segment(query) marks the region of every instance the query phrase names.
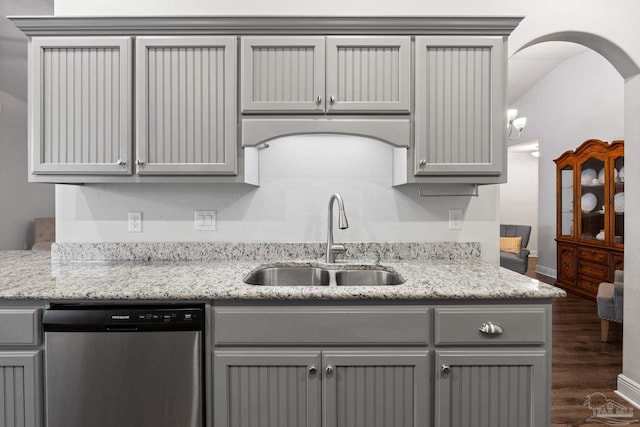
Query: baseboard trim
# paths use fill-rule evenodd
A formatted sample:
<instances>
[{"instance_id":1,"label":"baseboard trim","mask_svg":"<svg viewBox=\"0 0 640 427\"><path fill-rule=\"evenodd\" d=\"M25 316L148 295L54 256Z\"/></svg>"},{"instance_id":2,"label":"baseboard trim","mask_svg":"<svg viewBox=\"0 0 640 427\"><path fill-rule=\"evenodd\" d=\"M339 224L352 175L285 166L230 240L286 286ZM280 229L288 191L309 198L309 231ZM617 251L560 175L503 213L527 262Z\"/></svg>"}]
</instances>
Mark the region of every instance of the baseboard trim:
<instances>
[{"instance_id":1,"label":"baseboard trim","mask_svg":"<svg viewBox=\"0 0 640 427\"><path fill-rule=\"evenodd\" d=\"M551 277L552 278L557 279L557 270L555 269L548 268L540 265L536 265L535 271L536 273Z\"/></svg>"},{"instance_id":2,"label":"baseboard trim","mask_svg":"<svg viewBox=\"0 0 640 427\"><path fill-rule=\"evenodd\" d=\"M637 382L627 377L622 374L619 374L617 382L617 390L614 390L616 394L624 399L638 409L640 409L640 383Z\"/></svg>"}]
</instances>

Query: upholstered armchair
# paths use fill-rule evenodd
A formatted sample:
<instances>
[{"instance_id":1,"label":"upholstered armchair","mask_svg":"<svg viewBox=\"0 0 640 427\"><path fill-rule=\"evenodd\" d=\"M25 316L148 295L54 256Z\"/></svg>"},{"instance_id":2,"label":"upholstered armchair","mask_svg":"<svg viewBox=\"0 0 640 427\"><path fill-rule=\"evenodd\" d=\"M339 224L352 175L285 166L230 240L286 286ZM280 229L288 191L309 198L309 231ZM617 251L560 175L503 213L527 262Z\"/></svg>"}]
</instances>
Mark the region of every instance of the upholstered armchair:
<instances>
[{"instance_id":1,"label":"upholstered armchair","mask_svg":"<svg viewBox=\"0 0 640 427\"><path fill-rule=\"evenodd\" d=\"M598 286L597 301L597 305L598 315L601 319L601 342L608 342L609 322L612 321L619 323L623 323L624 278L624 274L622 270L616 270L614 274L614 283L603 282Z\"/></svg>"},{"instance_id":2,"label":"upholstered armchair","mask_svg":"<svg viewBox=\"0 0 640 427\"><path fill-rule=\"evenodd\" d=\"M501 240L500 245L501 249L500 254L500 265L504 267L522 274L526 273L528 268L528 259L530 251L527 247L530 237L532 227L527 225L520 225L500 224L500 234ZM520 238L520 244L517 245L518 238Z\"/></svg>"},{"instance_id":3,"label":"upholstered armchair","mask_svg":"<svg viewBox=\"0 0 640 427\"><path fill-rule=\"evenodd\" d=\"M51 217L47 217L45 218L35 218L34 223L34 243L31 250L50 250L52 242L55 242L55 218Z\"/></svg>"}]
</instances>

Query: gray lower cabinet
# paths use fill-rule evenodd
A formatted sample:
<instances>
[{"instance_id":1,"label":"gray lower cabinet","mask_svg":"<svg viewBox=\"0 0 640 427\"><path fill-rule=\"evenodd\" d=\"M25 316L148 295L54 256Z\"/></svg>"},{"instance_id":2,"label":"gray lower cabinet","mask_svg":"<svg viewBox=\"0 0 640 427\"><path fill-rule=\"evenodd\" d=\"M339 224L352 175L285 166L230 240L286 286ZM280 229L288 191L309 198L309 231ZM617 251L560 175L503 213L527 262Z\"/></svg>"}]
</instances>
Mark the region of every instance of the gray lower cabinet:
<instances>
[{"instance_id":1,"label":"gray lower cabinet","mask_svg":"<svg viewBox=\"0 0 640 427\"><path fill-rule=\"evenodd\" d=\"M42 426L42 350L28 351L6 351L0 350L0 427L37 427Z\"/></svg>"},{"instance_id":2,"label":"gray lower cabinet","mask_svg":"<svg viewBox=\"0 0 640 427\"><path fill-rule=\"evenodd\" d=\"M288 425L299 427L385 426L404 427L428 426L428 351L401 351L338 349L331 350L309 349L278 350L270 349L245 349L239 350L218 350L214 354L214 427L246 427L254 425L277 427Z\"/></svg>"},{"instance_id":3,"label":"gray lower cabinet","mask_svg":"<svg viewBox=\"0 0 640 427\"><path fill-rule=\"evenodd\" d=\"M25 306L18 303L0 307L0 427L43 427L43 385L42 356L41 309L33 306Z\"/></svg>"},{"instance_id":4,"label":"gray lower cabinet","mask_svg":"<svg viewBox=\"0 0 640 427\"><path fill-rule=\"evenodd\" d=\"M277 427L285 425L336 427L369 426L418 427L545 427L550 423L551 394L551 303L461 302L454 304L447 303L390 305L378 304L321 305L317 304L233 304L214 307L213 332L213 427L248 427L260 421L262 426Z\"/></svg>"},{"instance_id":5,"label":"gray lower cabinet","mask_svg":"<svg viewBox=\"0 0 640 427\"><path fill-rule=\"evenodd\" d=\"M416 177L459 176L471 176L486 177L481 183L506 181L505 105L506 57L506 37L420 36L415 39L416 60L415 69L416 88L415 111L415 140L413 169Z\"/></svg>"},{"instance_id":6,"label":"gray lower cabinet","mask_svg":"<svg viewBox=\"0 0 640 427\"><path fill-rule=\"evenodd\" d=\"M542 350L458 350L436 351L435 356L436 373L435 378L435 425L441 427L483 426L490 427L544 427L548 425L548 404L549 394L546 373L546 352Z\"/></svg>"},{"instance_id":7,"label":"gray lower cabinet","mask_svg":"<svg viewBox=\"0 0 640 427\"><path fill-rule=\"evenodd\" d=\"M414 427L427 426L429 422L429 384L430 380L427 350L395 350L391 351L365 350L344 351L343 350L323 351L323 427L350 427L354 426L371 427L393 426L398 427Z\"/></svg>"}]
</instances>

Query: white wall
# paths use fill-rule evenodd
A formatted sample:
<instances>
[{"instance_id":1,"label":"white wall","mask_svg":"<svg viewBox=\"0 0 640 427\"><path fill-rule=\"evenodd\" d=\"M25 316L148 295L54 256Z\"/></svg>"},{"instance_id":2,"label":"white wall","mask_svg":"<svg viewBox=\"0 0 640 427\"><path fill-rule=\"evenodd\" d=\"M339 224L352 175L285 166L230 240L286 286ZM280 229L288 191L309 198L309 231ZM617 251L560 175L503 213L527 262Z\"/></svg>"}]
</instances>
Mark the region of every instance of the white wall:
<instances>
[{"instance_id":1,"label":"white wall","mask_svg":"<svg viewBox=\"0 0 640 427\"><path fill-rule=\"evenodd\" d=\"M51 14L53 10L53 0L0 1L0 250L13 249L23 249L30 246L32 239L31 229L33 218L54 216L54 188L50 185L27 185L27 39L4 15L21 14Z\"/></svg>"},{"instance_id":2,"label":"white wall","mask_svg":"<svg viewBox=\"0 0 640 427\"><path fill-rule=\"evenodd\" d=\"M0 250L30 248L32 241L32 222L35 217L49 217L54 215L54 190L52 185L33 185L27 183L27 109L26 102L16 98L0 90L0 102L1 106L0 117Z\"/></svg>"},{"instance_id":3,"label":"white wall","mask_svg":"<svg viewBox=\"0 0 640 427\"><path fill-rule=\"evenodd\" d=\"M68 186L58 185L56 195L58 201L56 211L58 242L144 241L250 241L317 242L326 240L327 206L330 194L338 191L343 197L350 228L334 232L336 241L482 241L485 260L497 263L497 250L495 222L497 217L496 190L493 185L480 188L480 197L453 197L421 198L415 186L399 189L392 188L392 146L378 141L361 137L310 135L283 138L269 142L270 147L260 151L260 188L243 185L141 184ZM217 231L194 231L194 213L196 209L217 211ZM143 211L143 233L127 233L127 211ZM448 230L448 210L452 208L464 209L463 230Z\"/></svg>"},{"instance_id":4,"label":"white wall","mask_svg":"<svg viewBox=\"0 0 640 427\"><path fill-rule=\"evenodd\" d=\"M538 256L538 159L527 152L516 152L508 151L508 182L500 185L500 206L499 219L501 224L510 224L531 225L532 229L529 243L527 247L531 252L532 257Z\"/></svg>"},{"instance_id":5,"label":"white wall","mask_svg":"<svg viewBox=\"0 0 640 427\"><path fill-rule=\"evenodd\" d=\"M528 120L523 136L529 139L539 140L538 215L538 261L537 272L556 277L556 244L554 240L556 235L556 173L554 160L567 150L575 149L587 139L596 138L608 141L624 138L624 81L612 66L600 55L591 50L571 58L561 64L512 105ZM515 165L509 164L510 170Z\"/></svg>"}]
</instances>

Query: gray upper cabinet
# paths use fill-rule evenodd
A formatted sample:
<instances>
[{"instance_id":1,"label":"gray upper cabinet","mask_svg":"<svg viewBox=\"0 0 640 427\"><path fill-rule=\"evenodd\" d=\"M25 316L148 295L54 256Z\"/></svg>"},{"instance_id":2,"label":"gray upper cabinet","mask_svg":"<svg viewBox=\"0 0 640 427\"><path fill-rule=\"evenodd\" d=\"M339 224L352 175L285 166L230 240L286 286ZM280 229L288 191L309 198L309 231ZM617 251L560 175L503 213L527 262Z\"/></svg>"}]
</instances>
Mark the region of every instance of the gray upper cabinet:
<instances>
[{"instance_id":1,"label":"gray upper cabinet","mask_svg":"<svg viewBox=\"0 0 640 427\"><path fill-rule=\"evenodd\" d=\"M416 38L415 150L414 163L416 176L462 176L467 175L499 177L504 174L506 166L505 117L505 50L506 37L467 37L429 36Z\"/></svg>"},{"instance_id":2,"label":"gray upper cabinet","mask_svg":"<svg viewBox=\"0 0 640 427\"><path fill-rule=\"evenodd\" d=\"M171 37L137 37L136 45L136 174L161 175L236 174L236 37Z\"/></svg>"},{"instance_id":3,"label":"gray upper cabinet","mask_svg":"<svg viewBox=\"0 0 640 427\"><path fill-rule=\"evenodd\" d=\"M319 112L324 111L325 57L324 37L315 36L301 37L275 37L242 37L241 46L242 55L241 66L242 81L241 86L242 113L273 112Z\"/></svg>"},{"instance_id":4,"label":"gray upper cabinet","mask_svg":"<svg viewBox=\"0 0 640 427\"><path fill-rule=\"evenodd\" d=\"M242 113L410 113L411 72L411 37L374 36L326 37L317 36L297 37L282 36L278 37L242 37Z\"/></svg>"},{"instance_id":5,"label":"gray upper cabinet","mask_svg":"<svg viewBox=\"0 0 640 427\"><path fill-rule=\"evenodd\" d=\"M411 37L369 36L355 36L353 37L327 37L327 64L326 91L327 111L338 112L361 112L410 113L411 76L410 72L411 54Z\"/></svg>"},{"instance_id":6,"label":"gray upper cabinet","mask_svg":"<svg viewBox=\"0 0 640 427\"><path fill-rule=\"evenodd\" d=\"M30 60L30 91L29 95L30 121L30 174L81 174L90 173L110 175L131 174L131 161L131 88L131 37L34 37L31 43Z\"/></svg>"}]
</instances>

